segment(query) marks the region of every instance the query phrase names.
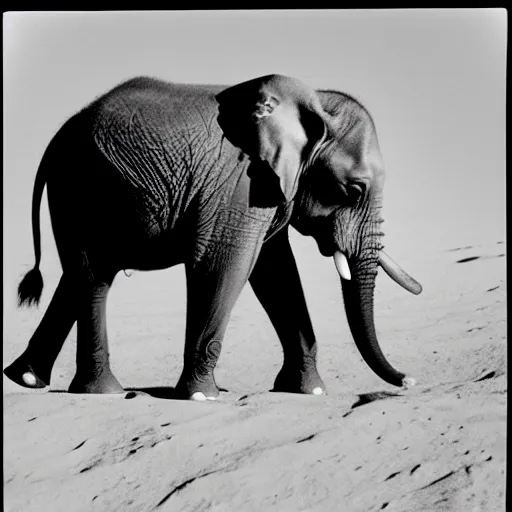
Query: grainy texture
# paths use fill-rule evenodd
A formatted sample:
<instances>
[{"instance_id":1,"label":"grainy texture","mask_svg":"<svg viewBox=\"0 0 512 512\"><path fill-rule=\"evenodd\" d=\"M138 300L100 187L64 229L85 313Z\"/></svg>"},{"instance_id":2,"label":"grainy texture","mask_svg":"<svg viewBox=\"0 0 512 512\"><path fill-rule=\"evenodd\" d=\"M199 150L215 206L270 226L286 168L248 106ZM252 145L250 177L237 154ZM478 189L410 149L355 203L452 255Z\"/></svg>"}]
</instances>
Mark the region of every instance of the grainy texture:
<instances>
[{"instance_id":1,"label":"grainy texture","mask_svg":"<svg viewBox=\"0 0 512 512\"><path fill-rule=\"evenodd\" d=\"M23 390L4 377L4 498L6 511L230 511L433 511L504 510L504 487L506 384L505 264L502 244L431 248L403 265L425 286L423 294L414 298L380 272L377 282L376 323L383 349L391 360L417 379L418 386L402 393L384 383L364 365L353 343L344 317L338 279L332 261L320 256L313 242L293 233L292 240L319 343L319 370L329 390L323 397L268 393L281 363L279 340L249 287L244 290L231 318L216 375L220 386L228 389L217 403L191 403L167 399L181 369L185 318L185 282L182 268L116 277L109 304L109 328L113 369L124 387L136 392L119 396L80 396L64 393L74 373L75 329L56 363L50 392ZM4 361L14 358L38 323L59 277L58 266L43 268L46 287L39 310L18 310L8 304L5 319Z\"/></svg>"}]
</instances>

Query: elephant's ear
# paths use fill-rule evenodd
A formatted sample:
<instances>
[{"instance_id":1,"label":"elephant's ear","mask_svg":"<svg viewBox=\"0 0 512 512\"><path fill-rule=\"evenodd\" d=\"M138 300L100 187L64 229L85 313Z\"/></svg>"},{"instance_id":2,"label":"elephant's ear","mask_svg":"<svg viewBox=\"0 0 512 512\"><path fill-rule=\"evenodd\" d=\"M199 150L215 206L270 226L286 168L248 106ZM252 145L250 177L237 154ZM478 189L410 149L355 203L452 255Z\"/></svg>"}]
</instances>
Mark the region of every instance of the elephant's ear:
<instances>
[{"instance_id":1,"label":"elephant's ear","mask_svg":"<svg viewBox=\"0 0 512 512\"><path fill-rule=\"evenodd\" d=\"M216 96L219 107L218 123L229 141L253 158L267 162L279 179L281 190L287 201L291 201L297 191L298 181L304 162L311 157L312 152L326 133L322 109L316 93L298 80L278 75L270 75L236 85L223 91Z\"/></svg>"}]
</instances>

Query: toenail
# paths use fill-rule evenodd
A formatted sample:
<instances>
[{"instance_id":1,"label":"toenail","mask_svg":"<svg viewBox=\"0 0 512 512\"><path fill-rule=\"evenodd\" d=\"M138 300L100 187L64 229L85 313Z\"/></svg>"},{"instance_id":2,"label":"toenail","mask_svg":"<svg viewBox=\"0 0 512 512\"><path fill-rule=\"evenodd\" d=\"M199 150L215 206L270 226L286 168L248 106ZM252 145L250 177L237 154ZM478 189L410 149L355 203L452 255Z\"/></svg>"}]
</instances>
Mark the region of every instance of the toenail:
<instances>
[{"instance_id":1,"label":"toenail","mask_svg":"<svg viewBox=\"0 0 512 512\"><path fill-rule=\"evenodd\" d=\"M402 381L402 385L403 389L408 389L416 385L416 379L415 379L412 377L405 377Z\"/></svg>"},{"instance_id":2,"label":"toenail","mask_svg":"<svg viewBox=\"0 0 512 512\"><path fill-rule=\"evenodd\" d=\"M196 401L203 401L207 400L206 396L201 392L194 392L190 398L190 399Z\"/></svg>"},{"instance_id":3,"label":"toenail","mask_svg":"<svg viewBox=\"0 0 512 512\"><path fill-rule=\"evenodd\" d=\"M35 376L30 372L25 372L22 376L22 378L25 384L29 386L35 386L37 382Z\"/></svg>"},{"instance_id":4,"label":"toenail","mask_svg":"<svg viewBox=\"0 0 512 512\"><path fill-rule=\"evenodd\" d=\"M322 395L323 393L323 389L321 387L317 387L313 389L312 394L317 395Z\"/></svg>"}]
</instances>

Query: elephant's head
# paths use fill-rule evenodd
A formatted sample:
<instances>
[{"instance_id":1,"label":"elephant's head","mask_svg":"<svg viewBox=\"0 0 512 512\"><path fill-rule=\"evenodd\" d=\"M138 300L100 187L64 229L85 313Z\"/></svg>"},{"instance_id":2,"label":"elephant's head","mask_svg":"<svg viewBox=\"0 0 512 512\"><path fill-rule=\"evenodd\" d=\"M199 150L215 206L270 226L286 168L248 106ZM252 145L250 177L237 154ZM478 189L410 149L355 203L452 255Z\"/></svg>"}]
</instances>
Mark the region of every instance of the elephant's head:
<instances>
[{"instance_id":1,"label":"elephant's head","mask_svg":"<svg viewBox=\"0 0 512 512\"><path fill-rule=\"evenodd\" d=\"M422 287L383 252L380 214L385 174L374 125L370 115L357 101L347 95L331 91L314 91L296 79L277 75L270 75L234 86L218 94L219 112L218 122L228 140L264 166L268 164L277 177L275 184L279 186L285 201L294 201L292 224L300 233L314 237L322 254L333 257L341 279L347 318L356 344L366 362L375 373L388 383L399 386L411 384L410 380L391 366L380 349L375 330L373 314L373 299L375 280L379 264L399 285L417 295Z\"/></svg>"}]
</instances>

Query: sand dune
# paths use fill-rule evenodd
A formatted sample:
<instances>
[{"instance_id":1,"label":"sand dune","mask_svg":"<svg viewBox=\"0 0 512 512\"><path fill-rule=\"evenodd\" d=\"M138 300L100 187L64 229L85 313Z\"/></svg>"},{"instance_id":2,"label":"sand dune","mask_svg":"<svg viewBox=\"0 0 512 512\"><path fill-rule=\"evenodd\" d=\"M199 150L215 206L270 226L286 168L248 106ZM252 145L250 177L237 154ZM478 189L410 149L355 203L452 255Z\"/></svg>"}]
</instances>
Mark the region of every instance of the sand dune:
<instances>
[{"instance_id":1,"label":"sand dune","mask_svg":"<svg viewBox=\"0 0 512 512\"><path fill-rule=\"evenodd\" d=\"M65 393L74 371L74 330L58 359L50 391L27 391L4 379L4 498L7 511L238 511L433 511L504 510L505 421L506 417L506 334L504 245L500 239L492 243L436 249L403 263L424 285L424 294L414 298L381 274L377 281L376 322L383 349L395 366L417 378L418 386L402 392L375 377L362 361L350 337L343 310L340 288L332 262L319 256L313 243L294 235L293 240L319 344L319 369L329 391L324 397L269 393L281 361L279 341L249 288L245 289L233 312L216 375L218 384L227 390L216 403L189 403L169 399L181 368L185 314L183 269L118 276L109 303L109 329L113 368L121 383L131 391L119 396L78 396ZM4 361L9 362L23 349L49 300L59 274L57 265L45 275L47 285L41 310L32 311L9 309L5 319Z\"/></svg>"}]
</instances>

